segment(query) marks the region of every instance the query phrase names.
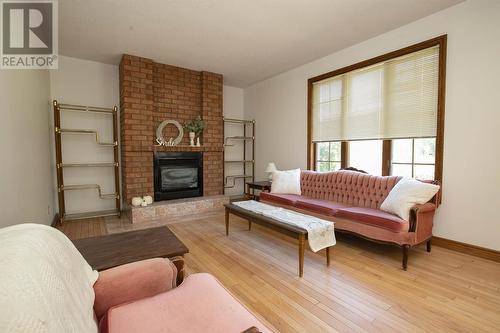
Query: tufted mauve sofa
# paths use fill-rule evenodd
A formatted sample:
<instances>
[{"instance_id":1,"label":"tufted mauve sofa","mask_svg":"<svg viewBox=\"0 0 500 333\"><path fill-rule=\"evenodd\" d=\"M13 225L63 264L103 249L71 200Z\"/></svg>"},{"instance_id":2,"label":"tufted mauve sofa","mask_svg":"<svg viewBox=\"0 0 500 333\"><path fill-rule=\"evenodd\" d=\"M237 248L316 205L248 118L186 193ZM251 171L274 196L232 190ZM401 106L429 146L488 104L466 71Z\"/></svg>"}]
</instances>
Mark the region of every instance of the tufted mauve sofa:
<instances>
[{"instance_id":1,"label":"tufted mauve sofa","mask_svg":"<svg viewBox=\"0 0 500 333\"><path fill-rule=\"evenodd\" d=\"M403 270L407 268L408 251L410 247L427 241L427 251L430 252L430 240L432 236L433 219L439 200L440 192L427 203L414 206L410 213L410 220L406 221L395 215L380 210L380 206L393 187L403 177L395 176L375 176L353 171L345 171L325 172L301 171L301 195L261 193L260 200L267 203L280 206L335 222L335 227L337 231L349 232L374 241L396 244L402 248L403 256Z\"/></svg>"}]
</instances>

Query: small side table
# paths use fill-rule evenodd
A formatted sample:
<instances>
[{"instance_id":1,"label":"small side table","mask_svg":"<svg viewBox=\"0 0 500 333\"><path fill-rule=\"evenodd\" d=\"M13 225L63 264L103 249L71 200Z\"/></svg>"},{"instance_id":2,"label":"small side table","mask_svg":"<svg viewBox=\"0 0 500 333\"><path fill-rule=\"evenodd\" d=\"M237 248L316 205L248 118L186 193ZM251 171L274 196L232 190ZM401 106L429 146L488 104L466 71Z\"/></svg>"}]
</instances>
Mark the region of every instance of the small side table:
<instances>
[{"instance_id":1,"label":"small side table","mask_svg":"<svg viewBox=\"0 0 500 333\"><path fill-rule=\"evenodd\" d=\"M254 182L247 182L246 185L245 195L250 198L256 200L258 200L258 195L255 195L255 190L259 190L263 192L270 192L271 188L271 182L269 181L258 181Z\"/></svg>"}]
</instances>

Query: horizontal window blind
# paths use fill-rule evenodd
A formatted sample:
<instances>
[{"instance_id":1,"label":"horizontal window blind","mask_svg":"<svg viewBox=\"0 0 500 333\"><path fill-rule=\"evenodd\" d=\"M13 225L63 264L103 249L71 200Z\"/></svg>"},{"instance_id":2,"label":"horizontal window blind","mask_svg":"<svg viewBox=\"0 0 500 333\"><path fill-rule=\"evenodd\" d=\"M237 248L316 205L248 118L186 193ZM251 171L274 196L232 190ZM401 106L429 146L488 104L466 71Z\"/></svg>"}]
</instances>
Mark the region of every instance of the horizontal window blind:
<instances>
[{"instance_id":1,"label":"horizontal window blind","mask_svg":"<svg viewBox=\"0 0 500 333\"><path fill-rule=\"evenodd\" d=\"M439 45L360 69L345 73L313 84L312 115L312 137L314 142L329 141L375 139L390 139L412 137L428 137L436 135L437 123Z\"/></svg>"}]
</instances>

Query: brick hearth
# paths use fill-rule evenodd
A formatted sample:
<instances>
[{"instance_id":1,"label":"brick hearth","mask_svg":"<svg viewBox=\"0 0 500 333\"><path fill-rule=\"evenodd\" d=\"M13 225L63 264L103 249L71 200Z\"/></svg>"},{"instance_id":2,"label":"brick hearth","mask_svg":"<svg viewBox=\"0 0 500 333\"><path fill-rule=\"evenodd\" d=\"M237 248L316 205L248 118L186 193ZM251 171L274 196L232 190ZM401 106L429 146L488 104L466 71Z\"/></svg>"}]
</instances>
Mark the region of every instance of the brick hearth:
<instances>
[{"instance_id":1,"label":"brick hearth","mask_svg":"<svg viewBox=\"0 0 500 333\"><path fill-rule=\"evenodd\" d=\"M154 195L153 168L153 155L155 151L203 151L203 186L204 196L223 195L223 146L222 93L223 77L219 74L202 71L196 71L157 63L150 59L128 55L124 55L120 64L120 105L122 169L122 183L124 202L129 203L134 196ZM157 126L164 120L176 120L182 123L197 117L201 116L208 124L201 138L202 147L188 147L189 140L186 132L180 145L173 147L155 147L155 134ZM178 136L174 126L165 128L164 133L165 138Z\"/></svg>"},{"instance_id":2,"label":"brick hearth","mask_svg":"<svg viewBox=\"0 0 500 333\"><path fill-rule=\"evenodd\" d=\"M229 203L229 197L222 195L218 195L214 196L207 196L194 198L180 199L166 201L156 202L146 207L132 207L127 211L127 215L132 223L140 223L171 219L186 216L190 216L198 214L204 214L212 212L220 211L224 208L224 204Z\"/></svg>"}]
</instances>

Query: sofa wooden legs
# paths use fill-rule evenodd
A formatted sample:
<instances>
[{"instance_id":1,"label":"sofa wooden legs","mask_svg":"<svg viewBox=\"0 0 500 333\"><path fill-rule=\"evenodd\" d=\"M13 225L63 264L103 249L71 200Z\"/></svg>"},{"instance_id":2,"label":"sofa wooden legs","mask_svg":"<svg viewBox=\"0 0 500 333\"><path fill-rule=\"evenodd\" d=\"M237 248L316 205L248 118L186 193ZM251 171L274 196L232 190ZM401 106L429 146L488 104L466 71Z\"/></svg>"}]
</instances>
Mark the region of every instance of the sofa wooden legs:
<instances>
[{"instance_id":1,"label":"sofa wooden legs","mask_svg":"<svg viewBox=\"0 0 500 333\"><path fill-rule=\"evenodd\" d=\"M407 271L408 255L410 245L402 245L402 256L403 254L402 262L402 266L403 270ZM431 252L431 246L432 248L431 239L428 239L426 243L426 250L427 252Z\"/></svg>"},{"instance_id":2,"label":"sofa wooden legs","mask_svg":"<svg viewBox=\"0 0 500 333\"><path fill-rule=\"evenodd\" d=\"M407 271L408 255L408 254L410 246L408 245L402 245L402 255L403 253L402 266L403 270Z\"/></svg>"},{"instance_id":3,"label":"sofa wooden legs","mask_svg":"<svg viewBox=\"0 0 500 333\"><path fill-rule=\"evenodd\" d=\"M402 245L402 256L403 254L402 262L402 266L403 270L407 271L408 255L410 245ZM431 251L432 243L430 238L426 243L426 251L430 253Z\"/></svg>"}]
</instances>

